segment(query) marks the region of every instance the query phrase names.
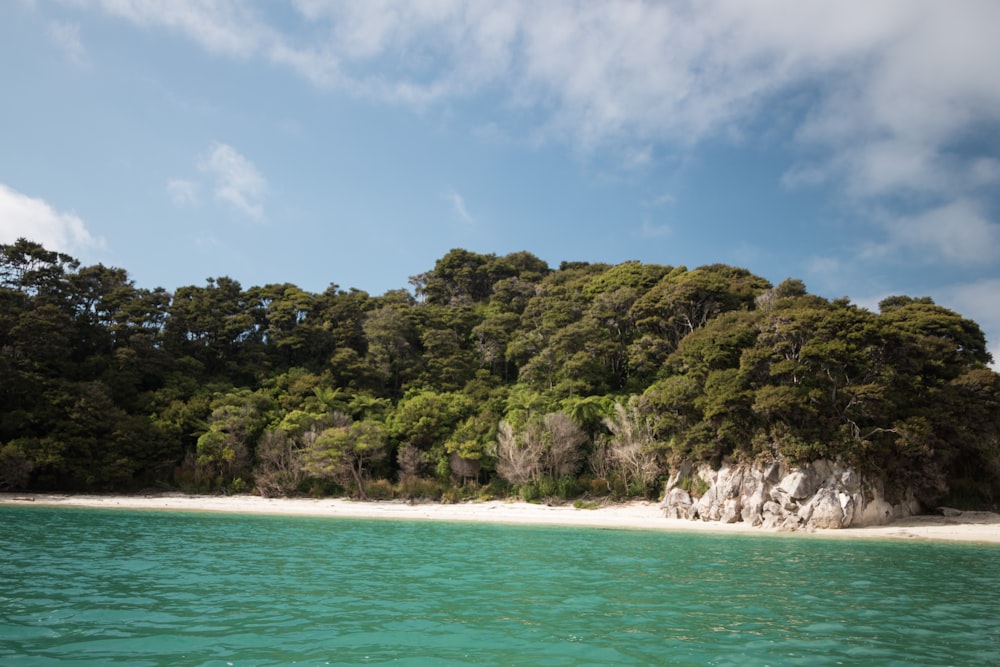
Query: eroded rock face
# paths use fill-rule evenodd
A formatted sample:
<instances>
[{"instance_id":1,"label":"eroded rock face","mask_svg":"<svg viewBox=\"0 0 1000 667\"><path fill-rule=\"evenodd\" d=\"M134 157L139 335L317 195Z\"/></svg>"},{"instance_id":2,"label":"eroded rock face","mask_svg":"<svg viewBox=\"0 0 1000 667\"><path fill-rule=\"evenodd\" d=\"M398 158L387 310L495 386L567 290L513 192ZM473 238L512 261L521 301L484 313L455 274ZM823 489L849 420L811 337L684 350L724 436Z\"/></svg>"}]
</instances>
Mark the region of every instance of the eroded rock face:
<instances>
[{"instance_id":1,"label":"eroded rock face","mask_svg":"<svg viewBox=\"0 0 1000 667\"><path fill-rule=\"evenodd\" d=\"M689 493L683 489L678 487L674 487L668 491L662 504L666 518L683 519L688 519L690 509L693 503L692 499Z\"/></svg>"},{"instance_id":2,"label":"eroded rock face","mask_svg":"<svg viewBox=\"0 0 1000 667\"><path fill-rule=\"evenodd\" d=\"M880 484L867 482L854 469L829 460L818 460L806 465L790 468L781 460L750 464L723 464L717 471L704 464L696 468L689 463L679 466L669 480L661 507L666 517L732 523L741 521L756 526L791 530L806 529L836 529L857 526L885 524L895 518L916 513L920 509L911 496L896 505L884 500ZM704 488L707 483L708 489L698 497L693 497L686 489Z\"/></svg>"},{"instance_id":3,"label":"eroded rock face","mask_svg":"<svg viewBox=\"0 0 1000 667\"><path fill-rule=\"evenodd\" d=\"M778 485L778 489L784 492L793 500L800 500L805 499L813 495L816 491L818 483L814 472L812 468L807 466L806 468L794 471L785 476Z\"/></svg>"}]
</instances>

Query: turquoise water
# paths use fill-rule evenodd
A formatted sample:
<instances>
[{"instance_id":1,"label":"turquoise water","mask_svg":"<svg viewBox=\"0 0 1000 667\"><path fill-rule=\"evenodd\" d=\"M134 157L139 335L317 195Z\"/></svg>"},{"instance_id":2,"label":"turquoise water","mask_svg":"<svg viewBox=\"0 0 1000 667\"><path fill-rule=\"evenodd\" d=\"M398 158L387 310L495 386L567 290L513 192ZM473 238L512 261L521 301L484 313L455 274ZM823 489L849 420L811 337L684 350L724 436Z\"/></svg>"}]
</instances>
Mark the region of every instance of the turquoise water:
<instances>
[{"instance_id":1,"label":"turquoise water","mask_svg":"<svg viewBox=\"0 0 1000 667\"><path fill-rule=\"evenodd\" d=\"M738 536L414 522L23 507L0 508L0 665L444 665L802 665L867 664L986 665L1000 662L1000 547L779 536Z\"/></svg>"}]
</instances>

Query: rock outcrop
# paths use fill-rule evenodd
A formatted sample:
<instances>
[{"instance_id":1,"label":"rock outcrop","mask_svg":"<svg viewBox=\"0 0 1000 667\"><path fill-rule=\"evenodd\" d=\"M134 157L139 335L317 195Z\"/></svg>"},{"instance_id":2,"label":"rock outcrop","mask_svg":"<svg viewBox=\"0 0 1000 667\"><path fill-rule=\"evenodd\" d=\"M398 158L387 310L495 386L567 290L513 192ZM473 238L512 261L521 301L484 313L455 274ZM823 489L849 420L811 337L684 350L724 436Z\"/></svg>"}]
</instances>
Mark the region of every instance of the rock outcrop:
<instances>
[{"instance_id":1,"label":"rock outcrop","mask_svg":"<svg viewBox=\"0 0 1000 667\"><path fill-rule=\"evenodd\" d=\"M885 499L879 482L865 480L852 468L837 462L818 460L802 466L790 467L780 460L751 464L724 464L717 470L705 464L696 467L688 463L682 464L669 479L661 506L667 518L746 523L754 526L792 530L831 529L884 524L896 518L917 513L920 508L911 495L894 505Z\"/></svg>"}]
</instances>

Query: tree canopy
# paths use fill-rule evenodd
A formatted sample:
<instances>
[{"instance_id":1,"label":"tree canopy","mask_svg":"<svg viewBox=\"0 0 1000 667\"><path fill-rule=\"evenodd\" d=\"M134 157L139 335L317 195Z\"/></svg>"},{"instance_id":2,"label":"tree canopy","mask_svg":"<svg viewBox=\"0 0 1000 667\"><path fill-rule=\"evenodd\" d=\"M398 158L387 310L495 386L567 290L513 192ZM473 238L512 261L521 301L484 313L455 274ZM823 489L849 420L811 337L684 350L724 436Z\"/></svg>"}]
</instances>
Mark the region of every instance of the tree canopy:
<instances>
[{"instance_id":1,"label":"tree canopy","mask_svg":"<svg viewBox=\"0 0 1000 667\"><path fill-rule=\"evenodd\" d=\"M334 285L317 294L287 283L250 287L224 276L169 291L136 287L124 269L91 266L23 239L0 249L0 489L127 490L159 484L203 491L253 489L266 494L345 492L374 497L398 494L460 495L470 488L531 495L654 494L672 466L682 461L837 458L933 504L947 498L991 506L1000 490L1000 384L978 324L924 297L892 296L876 312L810 294L799 279L775 285L743 268L715 264L692 269L631 262L614 265L563 262L556 270L526 251L500 256L453 249L411 285L379 296Z\"/></svg>"}]
</instances>

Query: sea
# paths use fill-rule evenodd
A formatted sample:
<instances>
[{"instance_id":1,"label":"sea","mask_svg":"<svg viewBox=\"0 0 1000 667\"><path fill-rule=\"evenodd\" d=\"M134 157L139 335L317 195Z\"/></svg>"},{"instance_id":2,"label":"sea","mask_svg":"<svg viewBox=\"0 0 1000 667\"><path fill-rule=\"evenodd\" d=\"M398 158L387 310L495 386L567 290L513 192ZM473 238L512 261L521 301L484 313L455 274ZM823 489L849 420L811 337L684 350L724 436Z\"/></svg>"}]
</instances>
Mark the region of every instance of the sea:
<instances>
[{"instance_id":1,"label":"sea","mask_svg":"<svg viewBox=\"0 0 1000 667\"><path fill-rule=\"evenodd\" d=\"M1000 665L1000 546L773 534L743 535L182 512L0 506L0 666L24 666L479 665Z\"/></svg>"}]
</instances>

